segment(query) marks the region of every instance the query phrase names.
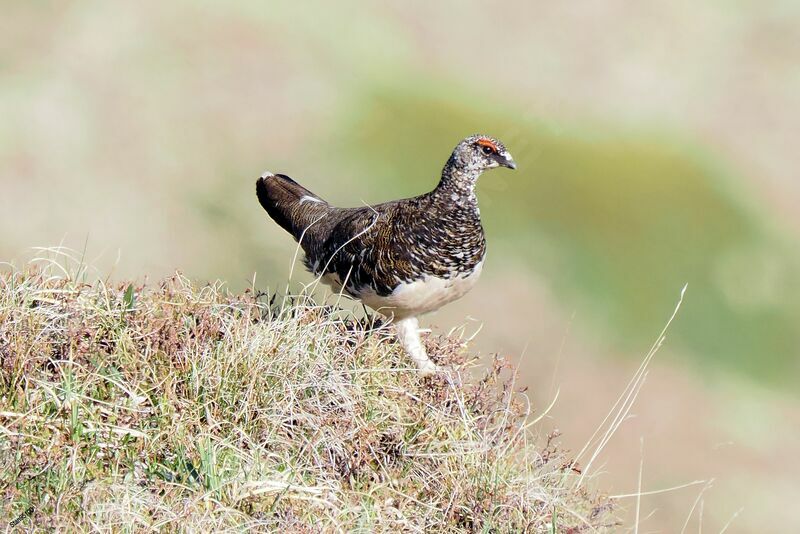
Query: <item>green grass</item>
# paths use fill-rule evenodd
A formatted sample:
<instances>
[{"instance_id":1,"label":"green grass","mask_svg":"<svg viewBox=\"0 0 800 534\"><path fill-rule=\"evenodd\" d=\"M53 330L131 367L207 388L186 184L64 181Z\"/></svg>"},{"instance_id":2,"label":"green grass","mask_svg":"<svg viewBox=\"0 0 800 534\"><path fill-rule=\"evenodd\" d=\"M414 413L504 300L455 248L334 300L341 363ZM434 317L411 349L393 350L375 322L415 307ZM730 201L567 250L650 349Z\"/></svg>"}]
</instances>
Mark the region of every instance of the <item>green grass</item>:
<instances>
[{"instance_id":1,"label":"green grass","mask_svg":"<svg viewBox=\"0 0 800 534\"><path fill-rule=\"evenodd\" d=\"M101 281L89 283L83 267L69 271L48 262L20 270L8 268L0 276L0 483L3 499L1 516L10 522L32 506L20 527L74 531L209 531L258 529L307 532L331 531L576 532L614 523L609 502L576 483L570 458L554 446L553 437L536 440L528 417L536 411L514 385L514 372L500 359L480 373L461 340L427 337L428 353L462 379L419 379L390 335L388 326L356 321L334 307L315 304L305 297L275 300L250 291L235 296L218 284L194 285L179 275L150 286Z\"/></svg>"}]
</instances>

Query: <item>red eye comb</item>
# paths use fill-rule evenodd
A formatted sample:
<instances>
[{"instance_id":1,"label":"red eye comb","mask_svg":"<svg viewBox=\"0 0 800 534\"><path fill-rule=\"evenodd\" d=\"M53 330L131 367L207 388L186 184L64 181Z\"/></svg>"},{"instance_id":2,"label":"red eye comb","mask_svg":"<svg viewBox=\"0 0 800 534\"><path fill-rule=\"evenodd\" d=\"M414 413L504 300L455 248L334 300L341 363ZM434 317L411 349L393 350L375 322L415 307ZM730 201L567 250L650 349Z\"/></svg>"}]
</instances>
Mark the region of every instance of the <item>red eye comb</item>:
<instances>
[{"instance_id":1,"label":"red eye comb","mask_svg":"<svg viewBox=\"0 0 800 534\"><path fill-rule=\"evenodd\" d=\"M494 142L490 140L485 138L482 138L477 140L478 145L491 148L491 149L496 152L499 150Z\"/></svg>"}]
</instances>

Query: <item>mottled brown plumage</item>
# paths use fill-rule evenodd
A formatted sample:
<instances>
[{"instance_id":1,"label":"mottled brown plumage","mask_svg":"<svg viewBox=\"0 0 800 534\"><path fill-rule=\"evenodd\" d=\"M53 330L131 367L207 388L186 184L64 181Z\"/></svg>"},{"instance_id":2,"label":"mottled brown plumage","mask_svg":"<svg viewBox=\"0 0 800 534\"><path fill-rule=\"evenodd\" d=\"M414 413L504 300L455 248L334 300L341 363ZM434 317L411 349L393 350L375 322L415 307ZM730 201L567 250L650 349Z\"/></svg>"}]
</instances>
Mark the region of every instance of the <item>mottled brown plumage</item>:
<instances>
[{"instance_id":1,"label":"mottled brown plumage","mask_svg":"<svg viewBox=\"0 0 800 534\"><path fill-rule=\"evenodd\" d=\"M298 241L305 254L305 266L325 282L396 320L413 319L459 297L471 287L480 272L486 248L474 186L484 169L500 166L515 168L515 164L501 142L486 136L476 134L459 143L443 169L440 182L433 191L416 197L357 208L340 208L332 206L285 175L266 173L257 181L257 195L260 203L272 218Z\"/></svg>"}]
</instances>

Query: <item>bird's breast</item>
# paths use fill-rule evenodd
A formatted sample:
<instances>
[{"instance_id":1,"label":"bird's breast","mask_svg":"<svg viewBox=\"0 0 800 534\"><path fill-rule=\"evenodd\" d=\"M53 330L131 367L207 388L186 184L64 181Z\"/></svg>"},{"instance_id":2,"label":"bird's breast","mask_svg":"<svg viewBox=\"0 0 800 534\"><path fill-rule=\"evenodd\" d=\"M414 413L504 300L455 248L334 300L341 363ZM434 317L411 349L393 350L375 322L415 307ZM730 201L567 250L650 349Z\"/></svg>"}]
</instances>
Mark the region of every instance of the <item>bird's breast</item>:
<instances>
[{"instance_id":1,"label":"bird's breast","mask_svg":"<svg viewBox=\"0 0 800 534\"><path fill-rule=\"evenodd\" d=\"M442 277L430 275L425 275L414 281L401 283L395 287L390 294L382 296L368 288L358 295L359 299L371 308L387 316L393 315L397 318L414 316L434 311L446 304L462 297L475 285L482 271L483 261L479 261L471 271L460 273L450 277Z\"/></svg>"}]
</instances>

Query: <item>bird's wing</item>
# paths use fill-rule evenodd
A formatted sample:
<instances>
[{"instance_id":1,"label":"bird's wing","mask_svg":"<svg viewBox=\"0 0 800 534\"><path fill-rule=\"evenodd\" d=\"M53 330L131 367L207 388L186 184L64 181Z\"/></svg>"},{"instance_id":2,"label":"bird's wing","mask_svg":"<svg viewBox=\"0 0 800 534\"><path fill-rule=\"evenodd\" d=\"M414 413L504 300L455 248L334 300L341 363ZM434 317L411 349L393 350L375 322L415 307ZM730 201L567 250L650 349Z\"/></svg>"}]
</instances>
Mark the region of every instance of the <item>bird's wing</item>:
<instances>
[{"instance_id":1,"label":"bird's wing","mask_svg":"<svg viewBox=\"0 0 800 534\"><path fill-rule=\"evenodd\" d=\"M370 207L343 209L336 209L332 216L335 221L327 237L313 252L307 249L307 265L317 275L334 274L338 276L338 281L351 294L357 296L364 287L368 286L382 296L388 294L402 281L407 278L410 264L410 252L408 248L400 246L402 234L398 230L398 220L402 218L402 211L397 203L388 203Z\"/></svg>"}]
</instances>

